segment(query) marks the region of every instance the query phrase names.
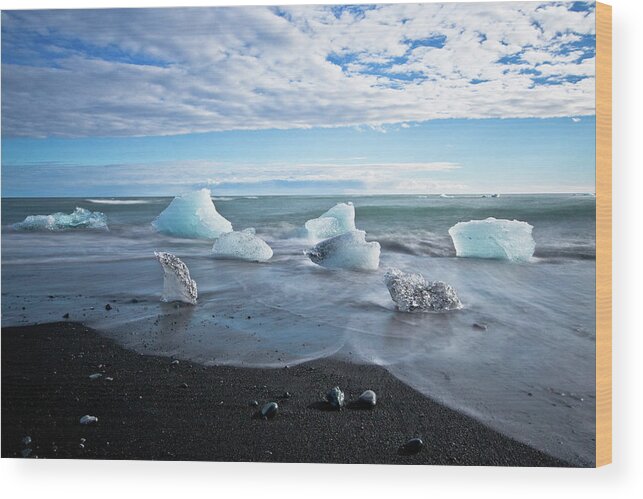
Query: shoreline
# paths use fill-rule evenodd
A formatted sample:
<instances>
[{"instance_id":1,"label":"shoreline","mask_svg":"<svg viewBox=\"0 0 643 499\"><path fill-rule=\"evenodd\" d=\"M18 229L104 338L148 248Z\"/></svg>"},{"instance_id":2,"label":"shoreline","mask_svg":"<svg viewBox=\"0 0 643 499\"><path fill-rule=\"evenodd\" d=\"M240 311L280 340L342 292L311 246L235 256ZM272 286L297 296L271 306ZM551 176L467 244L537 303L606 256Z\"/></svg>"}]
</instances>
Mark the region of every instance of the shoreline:
<instances>
[{"instance_id":1,"label":"shoreline","mask_svg":"<svg viewBox=\"0 0 643 499\"><path fill-rule=\"evenodd\" d=\"M277 462L531 466L563 467L572 465L505 436L460 413L431 400L392 376L383 367L322 359L282 369L243 368L226 366L203 366L187 361L172 363L172 358L141 355L128 350L80 323L64 322L2 328L2 457L26 457L92 459L191 460L202 461ZM325 392L338 384L345 393L348 406L341 411L331 411L323 401ZM268 421L257 418L257 408L249 405L254 399L261 405L272 400L279 404L278 416ZM371 410L360 409L351 404L366 388L376 391L379 403ZM425 446L415 455L400 452L400 447L413 437L422 437ZM99 417L95 425L81 425L78 420L85 414ZM102 375L94 381L88 377L96 372ZM27 446L22 441L27 435L33 441Z\"/></svg>"}]
</instances>

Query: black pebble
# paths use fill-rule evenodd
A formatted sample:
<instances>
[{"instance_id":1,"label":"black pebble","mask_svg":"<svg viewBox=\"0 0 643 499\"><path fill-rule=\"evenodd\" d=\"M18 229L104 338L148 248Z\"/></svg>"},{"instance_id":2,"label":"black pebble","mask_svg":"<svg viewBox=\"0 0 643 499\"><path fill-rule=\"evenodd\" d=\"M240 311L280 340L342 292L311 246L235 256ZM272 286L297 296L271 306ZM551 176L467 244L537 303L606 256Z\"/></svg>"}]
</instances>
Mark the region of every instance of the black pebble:
<instances>
[{"instance_id":1,"label":"black pebble","mask_svg":"<svg viewBox=\"0 0 643 499\"><path fill-rule=\"evenodd\" d=\"M107 305L106 303L105 310L107 310L108 311L112 309L111 305L108 303Z\"/></svg>"},{"instance_id":2,"label":"black pebble","mask_svg":"<svg viewBox=\"0 0 643 499\"><path fill-rule=\"evenodd\" d=\"M70 317L69 313L67 313L63 315L63 318L68 319Z\"/></svg>"},{"instance_id":3,"label":"black pebble","mask_svg":"<svg viewBox=\"0 0 643 499\"><path fill-rule=\"evenodd\" d=\"M404 453L409 454L415 454L419 452L423 448L424 444L422 438L417 437L410 440L404 444L403 449Z\"/></svg>"}]
</instances>

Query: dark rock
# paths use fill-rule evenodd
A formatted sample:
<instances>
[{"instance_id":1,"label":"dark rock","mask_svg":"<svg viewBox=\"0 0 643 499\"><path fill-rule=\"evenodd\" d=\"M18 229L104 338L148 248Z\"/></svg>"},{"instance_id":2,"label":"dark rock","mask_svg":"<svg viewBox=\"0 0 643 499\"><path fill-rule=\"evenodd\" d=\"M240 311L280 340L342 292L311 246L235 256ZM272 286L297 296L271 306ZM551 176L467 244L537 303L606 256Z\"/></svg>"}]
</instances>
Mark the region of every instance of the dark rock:
<instances>
[{"instance_id":1,"label":"dark rock","mask_svg":"<svg viewBox=\"0 0 643 499\"><path fill-rule=\"evenodd\" d=\"M412 454L417 454L424 447L424 443L422 439L417 437L408 441L403 445L401 449L403 454L411 455Z\"/></svg>"},{"instance_id":2,"label":"dark rock","mask_svg":"<svg viewBox=\"0 0 643 499\"><path fill-rule=\"evenodd\" d=\"M487 325L485 324L478 323L474 323L472 326L474 329L482 331L486 331L487 329Z\"/></svg>"},{"instance_id":3,"label":"dark rock","mask_svg":"<svg viewBox=\"0 0 643 499\"><path fill-rule=\"evenodd\" d=\"M259 403L257 402L259 401L254 400L250 401L249 406L252 407L258 407Z\"/></svg>"},{"instance_id":4,"label":"dark rock","mask_svg":"<svg viewBox=\"0 0 643 499\"><path fill-rule=\"evenodd\" d=\"M110 309L111 311L112 307L109 303L105 305L105 310L109 311Z\"/></svg>"},{"instance_id":5,"label":"dark rock","mask_svg":"<svg viewBox=\"0 0 643 499\"><path fill-rule=\"evenodd\" d=\"M71 314L67 313L63 315L63 318L67 319L71 316L69 315Z\"/></svg>"}]
</instances>

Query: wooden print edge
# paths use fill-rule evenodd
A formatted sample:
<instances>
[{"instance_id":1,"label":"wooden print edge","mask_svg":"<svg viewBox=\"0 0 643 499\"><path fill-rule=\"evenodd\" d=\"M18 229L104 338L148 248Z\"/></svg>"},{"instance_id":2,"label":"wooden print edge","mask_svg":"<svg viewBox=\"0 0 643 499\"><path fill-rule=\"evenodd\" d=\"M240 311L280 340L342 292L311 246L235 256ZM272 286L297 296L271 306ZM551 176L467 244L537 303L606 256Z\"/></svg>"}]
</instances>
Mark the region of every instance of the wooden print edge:
<instances>
[{"instance_id":1,"label":"wooden print edge","mask_svg":"<svg viewBox=\"0 0 643 499\"><path fill-rule=\"evenodd\" d=\"M612 229L611 225L612 217L612 6L596 2L596 9L596 437L596 467L612 463Z\"/></svg>"}]
</instances>

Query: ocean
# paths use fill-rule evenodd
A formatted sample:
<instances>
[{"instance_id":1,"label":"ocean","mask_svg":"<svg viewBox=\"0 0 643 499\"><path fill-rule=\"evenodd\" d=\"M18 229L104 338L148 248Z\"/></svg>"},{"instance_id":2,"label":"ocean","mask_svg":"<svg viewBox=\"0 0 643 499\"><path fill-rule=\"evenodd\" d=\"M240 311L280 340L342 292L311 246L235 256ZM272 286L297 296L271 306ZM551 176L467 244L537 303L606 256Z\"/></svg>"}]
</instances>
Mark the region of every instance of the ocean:
<instances>
[{"instance_id":1,"label":"ocean","mask_svg":"<svg viewBox=\"0 0 643 499\"><path fill-rule=\"evenodd\" d=\"M497 198L474 196L267 196L213 197L217 210L239 230L253 226L275 251L272 259L264 264L212 259L211 242L173 238L156 233L150 222L168 205L172 198L90 199L86 198L2 199L2 326L62 321L64 313L137 352L168 356L208 364L228 364L246 367L281 367L333 355L346 361L380 364L400 380L439 402L463 412L501 432L555 456L583 466L594 464L595 432L595 198L590 195L503 195ZM302 253L311 243L300 236L303 223L345 200L354 202L357 227L382 246L380 269L370 273L317 267ZM490 217L522 220L532 224L536 248L533 262L523 263L457 257L447 230L457 222ZM422 273L427 279L444 281L455 288L465 308L447 313L397 313L382 278L386 268ZM10 226L33 214L70 213L77 207L106 213L109 231L17 232ZM196 306L160 303L163 275L153 251L167 251L179 255L198 284L199 300ZM486 331L473 327L474 323L487 325Z\"/></svg>"}]
</instances>

